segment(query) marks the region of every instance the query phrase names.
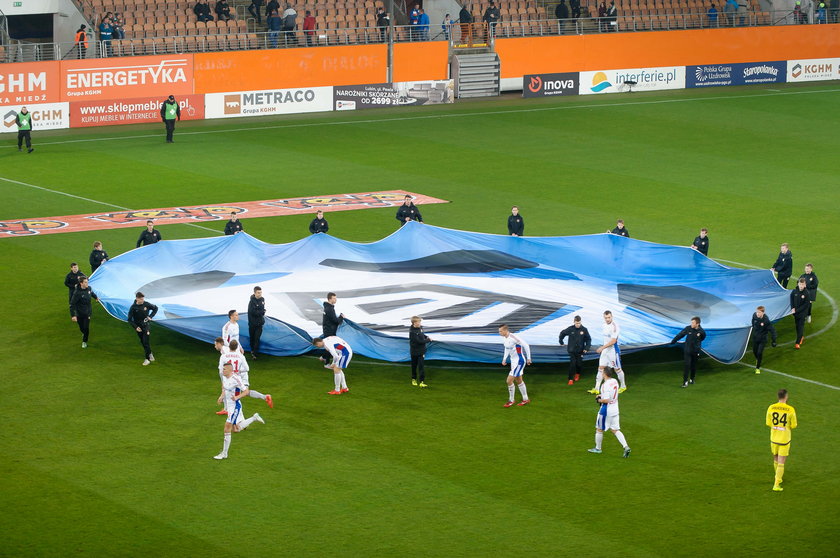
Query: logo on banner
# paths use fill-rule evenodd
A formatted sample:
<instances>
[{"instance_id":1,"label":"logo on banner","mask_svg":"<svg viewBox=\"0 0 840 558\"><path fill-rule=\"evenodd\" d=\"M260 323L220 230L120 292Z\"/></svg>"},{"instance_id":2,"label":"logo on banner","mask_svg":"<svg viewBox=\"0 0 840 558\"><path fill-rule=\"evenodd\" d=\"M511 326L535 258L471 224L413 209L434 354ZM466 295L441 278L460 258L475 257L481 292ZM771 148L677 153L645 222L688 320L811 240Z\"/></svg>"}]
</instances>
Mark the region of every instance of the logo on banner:
<instances>
[{"instance_id":1,"label":"logo on banner","mask_svg":"<svg viewBox=\"0 0 840 558\"><path fill-rule=\"evenodd\" d=\"M705 65L703 66L693 66L693 73L688 66L686 71L687 87L717 86L730 85L734 85L735 77L734 65Z\"/></svg>"},{"instance_id":2,"label":"logo on banner","mask_svg":"<svg viewBox=\"0 0 840 558\"><path fill-rule=\"evenodd\" d=\"M181 208L158 210L127 211L93 215L89 219L117 224L126 224L144 222L149 219L191 219L203 221L225 219L231 212L246 213L246 209L233 206L202 206L191 208Z\"/></svg>"},{"instance_id":3,"label":"logo on banner","mask_svg":"<svg viewBox=\"0 0 840 558\"><path fill-rule=\"evenodd\" d=\"M591 91L596 92L600 92L607 88L612 87L612 84L609 82L605 73L599 71L594 74L592 80L592 84Z\"/></svg>"},{"instance_id":4,"label":"logo on banner","mask_svg":"<svg viewBox=\"0 0 840 558\"><path fill-rule=\"evenodd\" d=\"M356 110L356 101L337 100L335 108L337 110Z\"/></svg>"},{"instance_id":5,"label":"logo on banner","mask_svg":"<svg viewBox=\"0 0 840 558\"><path fill-rule=\"evenodd\" d=\"M70 69L66 69L66 82L67 94L72 97L86 94L76 90L103 87L115 87L153 85L167 85L187 83L188 79L185 71L189 64L188 59L176 59L172 60L162 60L156 64L147 64L120 66Z\"/></svg>"},{"instance_id":6,"label":"logo on banner","mask_svg":"<svg viewBox=\"0 0 840 558\"><path fill-rule=\"evenodd\" d=\"M789 76L790 80L810 81L827 80L834 79L835 69L838 65L838 59L823 59L821 60L805 60L788 63L793 65L789 70Z\"/></svg>"},{"instance_id":7,"label":"logo on banner","mask_svg":"<svg viewBox=\"0 0 840 558\"><path fill-rule=\"evenodd\" d=\"M67 223L55 220L18 220L16 221L0 221L0 234L4 234L16 236L34 235L43 230L57 229L66 227Z\"/></svg>"},{"instance_id":8,"label":"logo on banner","mask_svg":"<svg viewBox=\"0 0 840 558\"><path fill-rule=\"evenodd\" d=\"M348 194L338 197L322 197L300 198L273 201L261 203L262 205L276 207L299 210L304 210L319 207L336 207L346 205L361 205L371 207L391 207L399 205L404 202L404 194L400 193L373 193L360 195L352 194Z\"/></svg>"},{"instance_id":9,"label":"logo on banner","mask_svg":"<svg viewBox=\"0 0 840 558\"><path fill-rule=\"evenodd\" d=\"M802 73L802 66L801 64L797 64L793 66L792 71L792 75L794 78L798 78Z\"/></svg>"},{"instance_id":10,"label":"logo on banner","mask_svg":"<svg viewBox=\"0 0 840 558\"><path fill-rule=\"evenodd\" d=\"M25 102L36 102L46 100L46 96L48 85L47 72L43 71L33 72L17 72L7 73L0 70L0 105Z\"/></svg>"},{"instance_id":11,"label":"logo on banner","mask_svg":"<svg viewBox=\"0 0 840 558\"><path fill-rule=\"evenodd\" d=\"M42 129L57 129L69 127L69 109L67 103L50 103L46 104L35 104L27 106L29 112L33 123L37 124L37 128ZM16 118L19 112L14 109L9 109L3 116L3 127L12 129L16 126Z\"/></svg>"},{"instance_id":12,"label":"logo on banner","mask_svg":"<svg viewBox=\"0 0 840 558\"><path fill-rule=\"evenodd\" d=\"M541 91L543 86L543 82L541 76L532 76L530 80L528 87L529 91L536 93Z\"/></svg>"},{"instance_id":13,"label":"logo on banner","mask_svg":"<svg viewBox=\"0 0 840 558\"><path fill-rule=\"evenodd\" d=\"M563 95L577 95L579 84L579 73L576 72L572 73L556 73L550 74L528 75L524 76L523 91L523 97L537 97Z\"/></svg>"},{"instance_id":14,"label":"logo on banner","mask_svg":"<svg viewBox=\"0 0 840 558\"><path fill-rule=\"evenodd\" d=\"M13 110L10 110L4 115L3 120L4 125L9 128L15 126L16 124L17 111Z\"/></svg>"},{"instance_id":15,"label":"logo on banner","mask_svg":"<svg viewBox=\"0 0 840 558\"><path fill-rule=\"evenodd\" d=\"M241 95L237 94L231 95L225 95L223 100L224 104L224 114L240 114L241 112L242 104Z\"/></svg>"}]
</instances>

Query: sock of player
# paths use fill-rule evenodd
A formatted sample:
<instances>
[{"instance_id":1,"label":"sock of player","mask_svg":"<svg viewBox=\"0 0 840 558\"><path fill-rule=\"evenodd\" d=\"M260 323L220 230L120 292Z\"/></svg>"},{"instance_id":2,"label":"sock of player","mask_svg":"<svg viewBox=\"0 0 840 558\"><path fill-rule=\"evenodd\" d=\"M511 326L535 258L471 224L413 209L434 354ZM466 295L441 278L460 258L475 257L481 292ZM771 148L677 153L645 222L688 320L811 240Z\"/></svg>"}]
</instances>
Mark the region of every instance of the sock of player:
<instances>
[{"instance_id":1,"label":"sock of player","mask_svg":"<svg viewBox=\"0 0 840 558\"><path fill-rule=\"evenodd\" d=\"M252 417L246 419L242 421L238 424L240 431L241 431L247 428L250 424L254 422L255 418L254 416L250 416Z\"/></svg>"},{"instance_id":2,"label":"sock of player","mask_svg":"<svg viewBox=\"0 0 840 558\"><path fill-rule=\"evenodd\" d=\"M259 392L252 390L249 391L249 396L255 398L264 400L266 399L265 395Z\"/></svg>"},{"instance_id":3,"label":"sock of player","mask_svg":"<svg viewBox=\"0 0 840 558\"><path fill-rule=\"evenodd\" d=\"M777 470L778 466L778 461L777 463L774 459L773 465L774 469L774 473Z\"/></svg>"},{"instance_id":4,"label":"sock of player","mask_svg":"<svg viewBox=\"0 0 840 558\"><path fill-rule=\"evenodd\" d=\"M509 395L509 401L514 401L515 391L515 387L512 383L511 385L508 385Z\"/></svg>"},{"instance_id":5,"label":"sock of player","mask_svg":"<svg viewBox=\"0 0 840 558\"><path fill-rule=\"evenodd\" d=\"M518 388L522 397L523 400L528 400L527 390L524 382L518 384Z\"/></svg>"},{"instance_id":6,"label":"sock of player","mask_svg":"<svg viewBox=\"0 0 840 558\"><path fill-rule=\"evenodd\" d=\"M340 378L340 387L343 389L348 389L344 372L343 371L339 374Z\"/></svg>"},{"instance_id":7,"label":"sock of player","mask_svg":"<svg viewBox=\"0 0 840 558\"><path fill-rule=\"evenodd\" d=\"M616 431L614 434L624 449L628 447L625 437L621 431Z\"/></svg>"},{"instance_id":8,"label":"sock of player","mask_svg":"<svg viewBox=\"0 0 840 558\"><path fill-rule=\"evenodd\" d=\"M595 448L599 450L600 450L602 446L603 436L603 432L600 432L596 431L595 436Z\"/></svg>"},{"instance_id":9,"label":"sock of player","mask_svg":"<svg viewBox=\"0 0 840 558\"><path fill-rule=\"evenodd\" d=\"M778 485L782 482L783 478L785 465L782 463L778 463L777 466L775 473L775 484Z\"/></svg>"},{"instance_id":10,"label":"sock of player","mask_svg":"<svg viewBox=\"0 0 840 558\"><path fill-rule=\"evenodd\" d=\"M600 387L603 380L603 374L601 369L599 368L596 376L595 387L596 390L600 390Z\"/></svg>"},{"instance_id":11,"label":"sock of player","mask_svg":"<svg viewBox=\"0 0 840 558\"><path fill-rule=\"evenodd\" d=\"M225 433L224 436L224 440L222 453L223 455L227 455L229 448L231 440L231 434L229 433Z\"/></svg>"},{"instance_id":12,"label":"sock of player","mask_svg":"<svg viewBox=\"0 0 840 558\"><path fill-rule=\"evenodd\" d=\"M625 375L623 371L624 370L618 370L616 371L620 386L622 388L626 387L625 380Z\"/></svg>"},{"instance_id":13,"label":"sock of player","mask_svg":"<svg viewBox=\"0 0 840 558\"><path fill-rule=\"evenodd\" d=\"M334 373L334 378L335 390L338 391L341 389L341 374L339 373Z\"/></svg>"}]
</instances>

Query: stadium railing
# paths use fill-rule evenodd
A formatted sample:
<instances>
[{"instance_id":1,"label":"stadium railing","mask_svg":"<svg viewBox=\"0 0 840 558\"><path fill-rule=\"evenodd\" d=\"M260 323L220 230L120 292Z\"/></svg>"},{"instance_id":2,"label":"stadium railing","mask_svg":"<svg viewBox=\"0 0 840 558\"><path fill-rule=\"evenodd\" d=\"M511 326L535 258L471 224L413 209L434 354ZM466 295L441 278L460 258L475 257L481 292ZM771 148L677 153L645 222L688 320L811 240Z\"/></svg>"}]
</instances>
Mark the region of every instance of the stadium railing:
<instances>
[{"instance_id":1,"label":"stadium railing","mask_svg":"<svg viewBox=\"0 0 840 558\"><path fill-rule=\"evenodd\" d=\"M719 14L717 20L710 20L706 13L678 13L662 15L619 16L614 24L601 18L591 18L561 21L556 19L511 21L500 21L493 34L488 34L488 29L483 23L473 24L465 36L460 24L453 23L448 32L448 41L453 47L480 46L499 38L602 33L745 27L796 24L788 11L771 12L747 12L741 16L726 18ZM102 41L90 41L84 58L98 58L110 56L132 56L281 48L290 48L366 44L381 44L388 41L387 28L363 27L359 28L333 28L317 29L309 36L305 31L245 33L239 32L216 34L205 31L197 34L160 36L112 40L109 45ZM74 59L79 57L73 42L45 43L27 43L13 40L2 52L2 62L19 62ZM395 26L393 41L399 42L447 41L447 36L437 24L424 34L409 26Z\"/></svg>"}]
</instances>

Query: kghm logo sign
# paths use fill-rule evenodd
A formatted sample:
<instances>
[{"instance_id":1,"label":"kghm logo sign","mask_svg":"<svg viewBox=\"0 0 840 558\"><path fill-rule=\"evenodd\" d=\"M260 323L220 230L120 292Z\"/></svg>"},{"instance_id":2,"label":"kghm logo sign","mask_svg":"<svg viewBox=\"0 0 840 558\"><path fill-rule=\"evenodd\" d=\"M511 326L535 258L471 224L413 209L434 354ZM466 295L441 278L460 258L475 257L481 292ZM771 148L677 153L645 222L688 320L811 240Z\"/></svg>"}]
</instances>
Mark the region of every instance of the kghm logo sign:
<instances>
[{"instance_id":1,"label":"kghm logo sign","mask_svg":"<svg viewBox=\"0 0 840 558\"><path fill-rule=\"evenodd\" d=\"M174 60L162 60L157 65L152 64L98 68L67 69L66 86L68 95L74 95L74 90L100 87L174 84L187 82L186 69L188 65L188 59L178 59Z\"/></svg>"},{"instance_id":2,"label":"kghm logo sign","mask_svg":"<svg viewBox=\"0 0 840 558\"><path fill-rule=\"evenodd\" d=\"M64 110L57 108L33 108L30 112L32 121L36 123L49 124L47 123L57 124L63 121L64 117ZM11 128L17 125L16 119L19 112L13 109L3 115L3 125L7 128Z\"/></svg>"},{"instance_id":3,"label":"kghm logo sign","mask_svg":"<svg viewBox=\"0 0 840 558\"><path fill-rule=\"evenodd\" d=\"M792 76L795 78L799 78L802 73L802 65L797 63L793 66L792 71Z\"/></svg>"},{"instance_id":4,"label":"kghm logo sign","mask_svg":"<svg viewBox=\"0 0 840 558\"><path fill-rule=\"evenodd\" d=\"M32 92L36 90L45 91L47 86L47 79L46 72L34 73L36 72L29 72L25 73L0 73L0 93L11 93Z\"/></svg>"}]
</instances>

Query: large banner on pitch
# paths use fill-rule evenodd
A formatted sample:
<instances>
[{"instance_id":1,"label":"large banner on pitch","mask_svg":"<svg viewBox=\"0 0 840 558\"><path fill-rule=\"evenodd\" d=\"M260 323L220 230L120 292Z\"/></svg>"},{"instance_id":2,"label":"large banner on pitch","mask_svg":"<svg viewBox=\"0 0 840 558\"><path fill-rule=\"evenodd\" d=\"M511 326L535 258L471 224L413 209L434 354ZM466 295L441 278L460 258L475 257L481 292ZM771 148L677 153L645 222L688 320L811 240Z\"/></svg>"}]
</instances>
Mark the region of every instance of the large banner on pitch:
<instances>
[{"instance_id":1,"label":"large banner on pitch","mask_svg":"<svg viewBox=\"0 0 840 558\"><path fill-rule=\"evenodd\" d=\"M685 67L659 67L651 68L606 70L580 72L580 83L579 90L581 95L621 92L622 91L646 91L680 89L685 88L686 78Z\"/></svg>"},{"instance_id":2,"label":"large banner on pitch","mask_svg":"<svg viewBox=\"0 0 840 558\"><path fill-rule=\"evenodd\" d=\"M160 108L164 98L159 97L143 98L109 101L86 101L70 103L70 126L74 128L95 126L161 122ZM182 97L176 97L181 111L181 120L199 120L204 118L204 95L187 95Z\"/></svg>"},{"instance_id":3,"label":"large banner on pitch","mask_svg":"<svg viewBox=\"0 0 840 558\"><path fill-rule=\"evenodd\" d=\"M205 94L205 118L223 118L316 112L330 111L332 107L332 87L313 87L307 88L217 93Z\"/></svg>"}]
</instances>

